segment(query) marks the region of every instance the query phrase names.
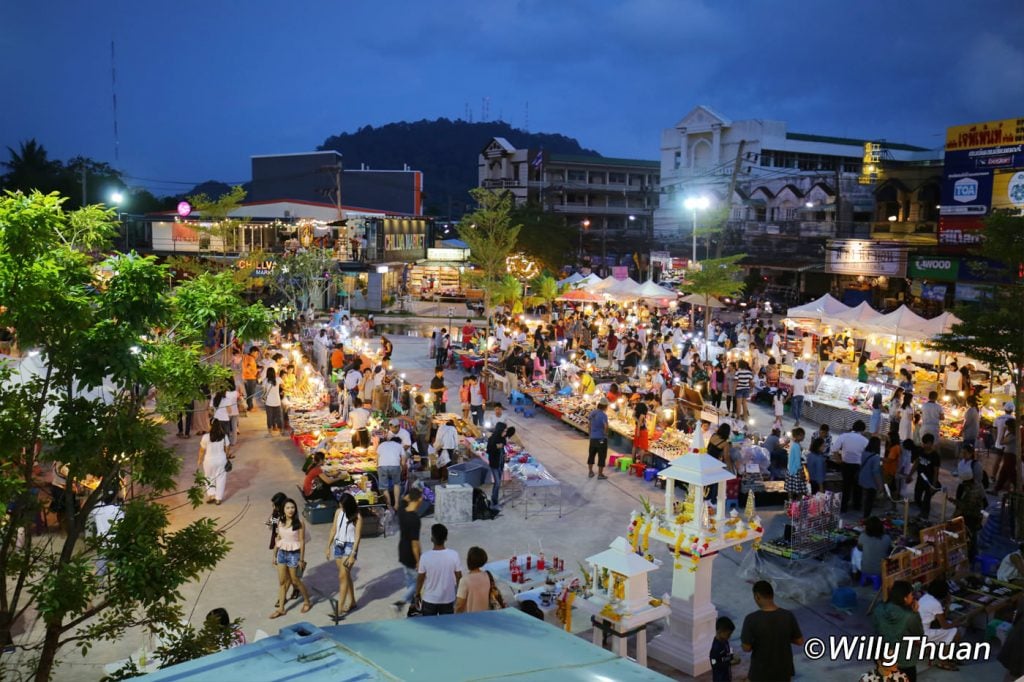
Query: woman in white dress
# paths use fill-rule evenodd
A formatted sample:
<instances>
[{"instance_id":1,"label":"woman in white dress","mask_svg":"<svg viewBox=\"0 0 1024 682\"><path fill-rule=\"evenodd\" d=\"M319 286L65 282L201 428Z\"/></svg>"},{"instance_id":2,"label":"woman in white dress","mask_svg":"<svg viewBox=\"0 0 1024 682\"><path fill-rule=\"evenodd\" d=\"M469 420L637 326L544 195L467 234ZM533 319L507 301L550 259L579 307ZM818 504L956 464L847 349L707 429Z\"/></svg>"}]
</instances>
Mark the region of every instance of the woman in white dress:
<instances>
[{"instance_id":1,"label":"woman in white dress","mask_svg":"<svg viewBox=\"0 0 1024 682\"><path fill-rule=\"evenodd\" d=\"M229 443L220 421L213 421L210 432L201 438L198 460L198 467L202 469L207 485L205 496L205 502L210 503L221 504L225 494Z\"/></svg>"}]
</instances>

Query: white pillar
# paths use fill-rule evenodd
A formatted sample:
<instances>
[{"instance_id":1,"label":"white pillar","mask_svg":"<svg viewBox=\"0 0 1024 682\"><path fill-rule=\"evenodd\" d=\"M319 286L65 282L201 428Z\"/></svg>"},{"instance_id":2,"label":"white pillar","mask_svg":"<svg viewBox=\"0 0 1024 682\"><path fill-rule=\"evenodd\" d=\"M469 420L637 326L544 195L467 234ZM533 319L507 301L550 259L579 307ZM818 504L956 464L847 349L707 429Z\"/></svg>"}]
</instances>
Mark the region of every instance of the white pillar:
<instances>
[{"instance_id":1,"label":"white pillar","mask_svg":"<svg viewBox=\"0 0 1024 682\"><path fill-rule=\"evenodd\" d=\"M671 598L671 613L668 627L650 641L649 656L686 674L695 677L711 671L708 653L715 634L716 608L710 599L713 563L716 554L699 560L696 571L690 571L692 563L689 557L681 557L681 568L674 568Z\"/></svg>"}]
</instances>

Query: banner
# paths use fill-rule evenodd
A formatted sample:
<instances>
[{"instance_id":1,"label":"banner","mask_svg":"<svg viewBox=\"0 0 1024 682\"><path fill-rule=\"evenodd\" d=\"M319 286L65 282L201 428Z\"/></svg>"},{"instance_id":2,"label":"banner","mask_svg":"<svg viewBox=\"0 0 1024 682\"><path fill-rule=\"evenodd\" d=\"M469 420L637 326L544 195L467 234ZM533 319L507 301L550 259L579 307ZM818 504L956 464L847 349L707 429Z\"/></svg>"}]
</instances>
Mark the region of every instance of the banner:
<instances>
[{"instance_id":1,"label":"banner","mask_svg":"<svg viewBox=\"0 0 1024 682\"><path fill-rule=\"evenodd\" d=\"M956 281L959 270L959 259L955 257L922 255L915 255L908 260L908 277L916 279L924 279L936 281Z\"/></svg>"},{"instance_id":2,"label":"banner","mask_svg":"<svg viewBox=\"0 0 1024 682\"><path fill-rule=\"evenodd\" d=\"M994 175L991 204L993 209L1019 209L1024 208L1024 171L1011 171L996 171Z\"/></svg>"},{"instance_id":3,"label":"banner","mask_svg":"<svg viewBox=\"0 0 1024 682\"><path fill-rule=\"evenodd\" d=\"M612 277L617 280L624 280L628 278L628 266L613 266L611 269Z\"/></svg>"},{"instance_id":4,"label":"banner","mask_svg":"<svg viewBox=\"0 0 1024 682\"><path fill-rule=\"evenodd\" d=\"M953 151L976 149L1024 143L1024 118L1017 118L956 126L948 128L945 148L946 152Z\"/></svg>"},{"instance_id":5,"label":"banner","mask_svg":"<svg viewBox=\"0 0 1024 682\"><path fill-rule=\"evenodd\" d=\"M907 245L899 245L863 240L830 240L826 248L826 272L836 274L874 276L905 277L907 269Z\"/></svg>"}]
</instances>

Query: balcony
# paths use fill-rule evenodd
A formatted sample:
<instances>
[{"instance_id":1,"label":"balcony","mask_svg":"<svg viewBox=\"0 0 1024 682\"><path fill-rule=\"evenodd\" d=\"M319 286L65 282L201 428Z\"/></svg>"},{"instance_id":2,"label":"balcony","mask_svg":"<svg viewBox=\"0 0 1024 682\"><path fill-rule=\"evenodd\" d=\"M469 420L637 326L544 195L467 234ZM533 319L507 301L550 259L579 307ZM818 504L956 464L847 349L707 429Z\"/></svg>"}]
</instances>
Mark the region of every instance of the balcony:
<instances>
[{"instance_id":1,"label":"balcony","mask_svg":"<svg viewBox=\"0 0 1024 682\"><path fill-rule=\"evenodd\" d=\"M523 188L526 186L522 181L513 179L484 179L481 186L487 189L512 189Z\"/></svg>"},{"instance_id":2,"label":"balcony","mask_svg":"<svg viewBox=\"0 0 1024 682\"><path fill-rule=\"evenodd\" d=\"M613 215L617 216L640 215L646 214L651 209L638 206L633 207L619 206L603 206L573 203L569 204L558 204L551 206L551 210L556 213L568 214L591 215Z\"/></svg>"}]
</instances>

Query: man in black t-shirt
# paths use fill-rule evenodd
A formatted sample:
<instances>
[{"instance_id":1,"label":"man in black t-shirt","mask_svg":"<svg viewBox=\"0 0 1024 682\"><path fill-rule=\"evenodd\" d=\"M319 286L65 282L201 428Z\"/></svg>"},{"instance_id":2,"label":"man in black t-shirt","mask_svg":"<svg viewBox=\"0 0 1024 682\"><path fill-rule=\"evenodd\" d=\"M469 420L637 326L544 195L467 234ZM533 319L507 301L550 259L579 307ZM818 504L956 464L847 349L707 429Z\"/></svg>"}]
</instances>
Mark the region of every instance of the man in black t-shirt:
<instances>
[{"instance_id":1,"label":"man in black t-shirt","mask_svg":"<svg viewBox=\"0 0 1024 682\"><path fill-rule=\"evenodd\" d=\"M398 611L402 610L415 596L418 575L417 568L421 550L419 541L421 522L418 511L422 498L421 490L413 488L402 498L405 504L398 513L398 519L400 535L398 545L399 561L402 566L406 584L406 589L401 599L393 604Z\"/></svg>"},{"instance_id":2,"label":"man in black t-shirt","mask_svg":"<svg viewBox=\"0 0 1024 682\"><path fill-rule=\"evenodd\" d=\"M914 502L918 506L920 518L925 521L929 518L931 498L939 488L938 471L940 461L939 452L934 448L935 438L934 434L926 433L921 437L921 444L912 454L913 465L911 471L912 476L916 471L916 480L914 492Z\"/></svg>"},{"instance_id":3,"label":"man in black t-shirt","mask_svg":"<svg viewBox=\"0 0 1024 682\"><path fill-rule=\"evenodd\" d=\"M752 653L748 679L752 682L786 682L795 675L791 645L800 646L805 642L798 624L792 612L775 605L773 588L769 582L761 580L753 585L753 596L759 610L747 615L742 626L741 641L743 650Z\"/></svg>"},{"instance_id":4,"label":"man in black t-shirt","mask_svg":"<svg viewBox=\"0 0 1024 682\"><path fill-rule=\"evenodd\" d=\"M435 413L439 414L446 411L446 402L444 399L445 388L444 371L443 367L437 367L435 370L435 375L431 380L429 386L433 401Z\"/></svg>"}]
</instances>

